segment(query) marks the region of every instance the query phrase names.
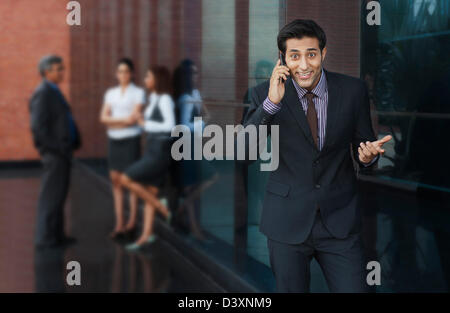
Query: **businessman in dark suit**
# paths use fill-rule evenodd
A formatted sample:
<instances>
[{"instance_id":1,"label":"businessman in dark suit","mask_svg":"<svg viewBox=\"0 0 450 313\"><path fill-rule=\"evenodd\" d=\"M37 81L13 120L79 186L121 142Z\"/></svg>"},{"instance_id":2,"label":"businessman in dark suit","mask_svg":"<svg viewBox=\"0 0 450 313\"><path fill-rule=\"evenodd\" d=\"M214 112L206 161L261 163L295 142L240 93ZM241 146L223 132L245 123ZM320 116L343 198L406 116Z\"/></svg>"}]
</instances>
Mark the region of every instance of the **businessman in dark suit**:
<instances>
[{"instance_id":1,"label":"businessman in dark suit","mask_svg":"<svg viewBox=\"0 0 450 313\"><path fill-rule=\"evenodd\" d=\"M277 290L283 292L309 292L310 262L314 256L320 265L330 290L334 292L366 292L365 262L360 233L360 210L357 197L357 181L352 159L352 153L359 166L373 166L384 151L382 145L392 138L387 136L378 141L371 126L367 88L362 80L348 76L323 70L323 64L326 54L326 37L321 27L311 20L294 20L280 30L277 40L279 49L286 65L278 61L269 80L254 87L251 93L251 104L243 126L279 125L279 138L271 138L279 141L279 164L277 169L271 172L266 188L260 227L261 232L267 236L271 267L276 278ZM249 144L246 150L258 148Z\"/></svg>"},{"instance_id":2,"label":"businessman in dark suit","mask_svg":"<svg viewBox=\"0 0 450 313\"><path fill-rule=\"evenodd\" d=\"M57 56L51 55L42 58L39 64L39 70L43 79L32 95L29 107L31 120L31 127L34 143L40 153L43 166L43 173L38 204L35 238L36 247L59 246L74 243L74 239L65 235L63 228L63 209L69 186L71 162L73 151L79 148L81 143L80 136L69 106L58 86L62 82L64 75L63 60Z\"/></svg>"}]
</instances>

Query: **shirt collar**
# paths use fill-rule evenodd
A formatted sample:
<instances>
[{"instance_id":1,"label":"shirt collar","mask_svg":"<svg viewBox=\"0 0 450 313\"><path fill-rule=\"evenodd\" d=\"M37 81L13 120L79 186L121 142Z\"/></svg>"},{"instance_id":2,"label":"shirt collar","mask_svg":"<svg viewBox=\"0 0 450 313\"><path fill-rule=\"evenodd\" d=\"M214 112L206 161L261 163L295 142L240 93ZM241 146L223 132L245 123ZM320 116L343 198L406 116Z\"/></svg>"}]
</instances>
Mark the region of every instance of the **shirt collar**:
<instances>
[{"instance_id":1,"label":"shirt collar","mask_svg":"<svg viewBox=\"0 0 450 313\"><path fill-rule=\"evenodd\" d=\"M134 88L134 83L132 82L130 82L127 86L125 90L129 90Z\"/></svg>"},{"instance_id":2,"label":"shirt collar","mask_svg":"<svg viewBox=\"0 0 450 313\"><path fill-rule=\"evenodd\" d=\"M45 79L45 80L49 85L51 87L54 89L59 90L58 84L57 86L55 83L48 81L50 80Z\"/></svg>"},{"instance_id":3,"label":"shirt collar","mask_svg":"<svg viewBox=\"0 0 450 313\"><path fill-rule=\"evenodd\" d=\"M327 82L323 68L322 67L321 75L318 83L314 89L311 92L315 94L317 97L322 98L325 94L327 91ZM292 79L293 84L300 98L303 98L308 91L308 90L300 86L295 80L296 79Z\"/></svg>"}]
</instances>

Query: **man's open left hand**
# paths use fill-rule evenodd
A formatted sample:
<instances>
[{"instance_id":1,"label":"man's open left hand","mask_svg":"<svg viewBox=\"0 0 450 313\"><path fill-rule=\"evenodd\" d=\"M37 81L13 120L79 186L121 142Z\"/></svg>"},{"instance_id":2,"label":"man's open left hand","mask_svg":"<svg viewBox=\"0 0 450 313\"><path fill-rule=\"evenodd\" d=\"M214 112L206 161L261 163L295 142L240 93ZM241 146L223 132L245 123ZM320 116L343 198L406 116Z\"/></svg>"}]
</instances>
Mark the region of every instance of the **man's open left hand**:
<instances>
[{"instance_id":1,"label":"man's open left hand","mask_svg":"<svg viewBox=\"0 0 450 313\"><path fill-rule=\"evenodd\" d=\"M384 144L392 139L392 135L387 135L381 139L373 142L368 141L365 143L361 142L359 147L358 148L359 156L359 160L363 163L368 163L370 162L379 154L383 155L385 151L382 147L383 145Z\"/></svg>"}]
</instances>

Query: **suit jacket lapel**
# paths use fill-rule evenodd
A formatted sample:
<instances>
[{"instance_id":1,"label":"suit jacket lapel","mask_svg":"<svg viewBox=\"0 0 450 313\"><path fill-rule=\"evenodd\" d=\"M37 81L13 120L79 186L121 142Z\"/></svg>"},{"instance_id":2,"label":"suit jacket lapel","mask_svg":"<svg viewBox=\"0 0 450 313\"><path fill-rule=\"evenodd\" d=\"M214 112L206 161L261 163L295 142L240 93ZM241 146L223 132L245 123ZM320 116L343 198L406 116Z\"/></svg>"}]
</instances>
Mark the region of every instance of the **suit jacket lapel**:
<instances>
[{"instance_id":1,"label":"suit jacket lapel","mask_svg":"<svg viewBox=\"0 0 450 313\"><path fill-rule=\"evenodd\" d=\"M315 145L309 125L304 111L296 90L294 86L293 87L292 77L289 77L285 83L285 95L282 100L283 104L287 106L291 112L293 116L302 130L307 140L315 147Z\"/></svg>"},{"instance_id":2,"label":"suit jacket lapel","mask_svg":"<svg viewBox=\"0 0 450 313\"><path fill-rule=\"evenodd\" d=\"M333 129L340 112L341 106L341 89L339 85L339 82L334 74L324 70L327 81L328 94L327 115L327 120L326 124L324 144L322 149L320 153L324 153L335 140Z\"/></svg>"},{"instance_id":3,"label":"suit jacket lapel","mask_svg":"<svg viewBox=\"0 0 450 313\"><path fill-rule=\"evenodd\" d=\"M44 79L42 83L45 87L43 87L52 90L57 98L58 98L59 102L62 103L63 107L71 112L71 109L67 101L58 86L58 90L54 89L47 80Z\"/></svg>"}]
</instances>

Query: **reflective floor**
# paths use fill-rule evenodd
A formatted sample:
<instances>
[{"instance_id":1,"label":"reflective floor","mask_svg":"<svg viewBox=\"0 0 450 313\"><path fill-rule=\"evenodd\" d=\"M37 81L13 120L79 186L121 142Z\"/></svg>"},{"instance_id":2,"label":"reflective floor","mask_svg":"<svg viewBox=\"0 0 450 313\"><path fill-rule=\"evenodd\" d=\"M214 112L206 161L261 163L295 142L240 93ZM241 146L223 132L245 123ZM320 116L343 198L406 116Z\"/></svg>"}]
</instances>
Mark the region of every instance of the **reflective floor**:
<instances>
[{"instance_id":1,"label":"reflective floor","mask_svg":"<svg viewBox=\"0 0 450 313\"><path fill-rule=\"evenodd\" d=\"M361 190L362 205L364 210L363 223L365 246L370 259L380 261L382 272L382 285L376 288L378 292L448 292L450 285L450 203L447 194L418 188L415 192L404 192L388 187L376 187L375 184L363 183Z\"/></svg>"},{"instance_id":2,"label":"reflective floor","mask_svg":"<svg viewBox=\"0 0 450 313\"><path fill-rule=\"evenodd\" d=\"M140 253L130 253L124 250L123 245L109 240L107 236L113 225L112 201L108 185L98 179L98 175L77 165L73 170L71 189L66 206L66 228L68 233L78 239L78 243L66 249L35 250L32 244L39 184L40 169L0 170L0 292L64 291L69 292L209 292L224 291L194 265L186 260L171 244L161 239ZM415 192L400 192L396 189L362 181L360 193L363 216L363 237L368 258L381 263L381 285L376 287L376 292L448 292L450 284L450 203L445 194L434 193L428 189ZM233 232L232 226L222 231L215 225L201 223L211 240L201 243L186 237L192 247L200 249L262 291L275 291L274 280L267 260L266 241L255 225L249 223L246 250L239 252L226 237ZM311 268L311 292L327 292L328 288L317 262L313 261ZM81 267L81 286L70 286L66 285L67 265L71 261L78 261ZM212 210L202 215L215 213L215 220L219 220L223 210ZM98 174L103 176L103 172L100 166Z\"/></svg>"},{"instance_id":3,"label":"reflective floor","mask_svg":"<svg viewBox=\"0 0 450 313\"><path fill-rule=\"evenodd\" d=\"M188 262L168 243L161 239L140 253L130 253L123 248L123 243L115 243L107 237L113 226L112 203L107 188L84 172L82 168L75 167L72 172L71 190L66 205L66 232L76 238L78 243L65 249L35 249L33 245L33 236L36 213L36 206L39 188L40 169L4 170L0 171L0 292L175 292L207 292L223 291L219 287L194 266ZM65 268L70 260L79 262L81 269L81 286L69 286L66 282L66 276L70 271Z\"/></svg>"}]
</instances>

